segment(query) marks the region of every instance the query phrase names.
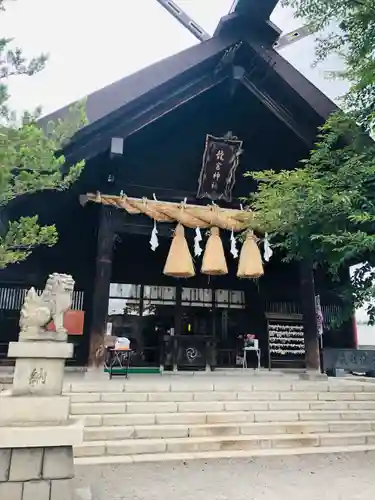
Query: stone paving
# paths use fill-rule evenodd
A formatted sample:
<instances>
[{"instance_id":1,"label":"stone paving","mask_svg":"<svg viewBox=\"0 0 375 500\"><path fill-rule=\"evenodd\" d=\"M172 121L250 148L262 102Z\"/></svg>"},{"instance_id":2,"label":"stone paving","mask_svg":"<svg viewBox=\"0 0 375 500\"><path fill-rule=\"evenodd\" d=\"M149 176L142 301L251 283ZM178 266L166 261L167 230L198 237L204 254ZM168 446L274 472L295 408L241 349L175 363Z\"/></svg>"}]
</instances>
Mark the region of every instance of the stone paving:
<instances>
[{"instance_id":1,"label":"stone paving","mask_svg":"<svg viewBox=\"0 0 375 500\"><path fill-rule=\"evenodd\" d=\"M90 485L94 500L281 500L301 499L306 500L373 500L375 493L375 452L338 455L314 455L258 458L238 460L144 463L126 465L104 466L77 466L76 486L81 489Z\"/></svg>"}]
</instances>

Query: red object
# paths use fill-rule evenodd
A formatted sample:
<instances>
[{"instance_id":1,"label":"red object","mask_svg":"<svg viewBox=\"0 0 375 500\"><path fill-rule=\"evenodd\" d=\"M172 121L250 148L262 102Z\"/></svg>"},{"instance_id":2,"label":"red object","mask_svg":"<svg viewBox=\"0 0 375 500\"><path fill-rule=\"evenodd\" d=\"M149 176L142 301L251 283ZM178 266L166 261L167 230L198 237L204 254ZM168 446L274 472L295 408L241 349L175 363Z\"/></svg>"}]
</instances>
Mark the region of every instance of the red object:
<instances>
[{"instance_id":1,"label":"red object","mask_svg":"<svg viewBox=\"0 0 375 500\"><path fill-rule=\"evenodd\" d=\"M72 310L68 310L64 315L64 327L67 331L69 335L83 335L84 321L84 311ZM55 326L52 320L47 326L47 330L51 331L55 331Z\"/></svg>"},{"instance_id":2,"label":"red object","mask_svg":"<svg viewBox=\"0 0 375 500\"><path fill-rule=\"evenodd\" d=\"M237 336L237 338L245 341L246 340L252 340L256 339L256 335L252 334L245 334L241 335L241 334Z\"/></svg>"}]
</instances>

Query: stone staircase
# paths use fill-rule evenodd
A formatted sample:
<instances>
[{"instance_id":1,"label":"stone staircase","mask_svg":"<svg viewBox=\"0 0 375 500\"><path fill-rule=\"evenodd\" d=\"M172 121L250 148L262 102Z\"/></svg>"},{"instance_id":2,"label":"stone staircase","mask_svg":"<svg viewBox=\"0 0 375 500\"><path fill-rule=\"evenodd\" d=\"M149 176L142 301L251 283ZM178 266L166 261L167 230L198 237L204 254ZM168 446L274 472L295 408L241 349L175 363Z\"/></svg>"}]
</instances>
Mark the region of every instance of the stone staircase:
<instances>
[{"instance_id":1,"label":"stone staircase","mask_svg":"<svg viewBox=\"0 0 375 500\"><path fill-rule=\"evenodd\" d=\"M318 382L250 377L232 377L224 378L192 377L179 380L175 377L164 377L153 378L145 377L124 382L73 383L66 386L65 391L71 398L71 415L85 418L84 443L74 449L77 464L111 463L221 457L235 457L261 455L318 453L375 450L375 384L337 380Z\"/></svg>"}]
</instances>

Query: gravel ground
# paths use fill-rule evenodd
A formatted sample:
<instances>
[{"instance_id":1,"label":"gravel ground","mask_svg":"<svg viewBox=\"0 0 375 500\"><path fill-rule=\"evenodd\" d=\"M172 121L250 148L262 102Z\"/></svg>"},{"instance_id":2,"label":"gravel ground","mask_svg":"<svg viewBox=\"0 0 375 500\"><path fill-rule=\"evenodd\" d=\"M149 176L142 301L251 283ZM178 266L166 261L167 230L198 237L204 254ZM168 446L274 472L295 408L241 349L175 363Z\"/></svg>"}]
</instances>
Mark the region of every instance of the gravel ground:
<instances>
[{"instance_id":1,"label":"gravel ground","mask_svg":"<svg viewBox=\"0 0 375 500\"><path fill-rule=\"evenodd\" d=\"M375 498L375 452L342 455L320 455L276 457L231 460L193 461L184 463L165 462L107 466L78 466L76 482L79 488L91 486L94 500L257 500L289 500L300 498L304 500L371 500Z\"/></svg>"}]
</instances>

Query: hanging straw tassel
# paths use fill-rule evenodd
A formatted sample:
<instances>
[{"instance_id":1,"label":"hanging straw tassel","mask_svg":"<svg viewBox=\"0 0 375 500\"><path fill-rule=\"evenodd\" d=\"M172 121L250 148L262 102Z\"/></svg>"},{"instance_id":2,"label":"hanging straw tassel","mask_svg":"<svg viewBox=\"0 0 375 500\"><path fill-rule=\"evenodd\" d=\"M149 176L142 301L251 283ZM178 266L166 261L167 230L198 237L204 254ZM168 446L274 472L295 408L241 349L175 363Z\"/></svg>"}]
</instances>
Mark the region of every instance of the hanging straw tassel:
<instances>
[{"instance_id":1,"label":"hanging straw tassel","mask_svg":"<svg viewBox=\"0 0 375 500\"><path fill-rule=\"evenodd\" d=\"M203 257L201 272L208 275L223 275L228 273L228 270L225 256L222 242L220 236L219 228L213 226L210 231L210 235L207 241Z\"/></svg>"},{"instance_id":2,"label":"hanging straw tassel","mask_svg":"<svg viewBox=\"0 0 375 500\"><path fill-rule=\"evenodd\" d=\"M261 277L264 273L261 255L258 247L256 238L252 231L248 231L247 235L241 250L237 274L237 277L241 278L245 278L252 279Z\"/></svg>"},{"instance_id":3,"label":"hanging straw tassel","mask_svg":"<svg viewBox=\"0 0 375 500\"><path fill-rule=\"evenodd\" d=\"M195 273L193 261L188 246L185 236L184 228L182 224L178 224L176 227L171 245L166 262L163 272L166 275L178 278L186 278L193 277Z\"/></svg>"}]
</instances>

